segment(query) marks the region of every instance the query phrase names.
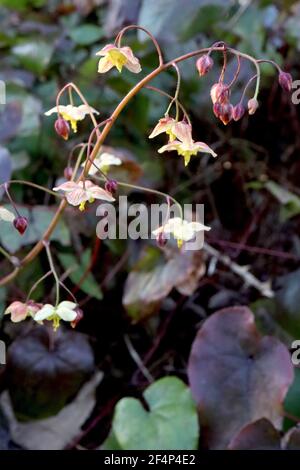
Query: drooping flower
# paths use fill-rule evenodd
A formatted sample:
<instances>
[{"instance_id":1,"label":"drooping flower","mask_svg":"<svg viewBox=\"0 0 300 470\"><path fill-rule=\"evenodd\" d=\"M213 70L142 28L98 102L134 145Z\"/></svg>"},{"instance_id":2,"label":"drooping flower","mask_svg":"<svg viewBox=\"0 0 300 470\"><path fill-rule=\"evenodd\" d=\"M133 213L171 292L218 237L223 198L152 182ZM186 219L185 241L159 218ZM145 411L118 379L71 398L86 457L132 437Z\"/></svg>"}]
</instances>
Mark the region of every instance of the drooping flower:
<instances>
[{"instance_id":1,"label":"drooping flower","mask_svg":"<svg viewBox=\"0 0 300 470\"><path fill-rule=\"evenodd\" d=\"M38 304L31 300L27 301L29 302L23 303L25 302L16 301L12 302L7 308L4 313L5 314L10 314L11 316L11 321L15 323L20 322L27 318L29 316L30 316L34 317L35 313L41 308L41 304Z\"/></svg>"},{"instance_id":2,"label":"drooping flower","mask_svg":"<svg viewBox=\"0 0 300 470\"><path fill-rule=\"evenodd\" d=\"M118 188L118 183L117 181L113 179L110 179L106 181L105 186L105 190L112 194L115 194Z\"/></svg>"},{"instance_id":3,"label":"drooping flower","mask_svg":"<svg viewBox=\"0 0 300 470\"><path fill-rule=\"evenodd\" d=\"M68 140L70 129L69 125L67 121L61 117L57 117L59 118L56 120L54 125L56 133L60 136L65 140Z\"/></svg>"},{"instance_id":4,"label":"drooping flower","mask_svg":"<svg viewBox=\"0 0 300 470\"><path fill-rule=\"evenodd\" d=\"M28 224L28 219L25 217L21 216L17 216L13 221L13 224L17 231L22 235L23 235L27 228Z\"/></svg>"},{"instance_id":5,"label":"drooping flower","mask_svg":"<svg viewBox=\"0 0 300 470\"><path fill-rule=\"evenodd\" d=\"M281 71L279 74L279 83L280 85L283 89L284 90L288 92L291 92L293 81L292 75L290 73Z\"/></svg>"},{"instance_id":6,"label":"drooping flower","mask_svg":"<svg viewBox=\"0 0 300 470\"><path fill-rule=\"evenodd\" d=\"M178 154L184 157L185 166L187 166L190 160L191 156L195 155L199 152L209 153L216 158L217 155L208 145L203 142L196 142L193 140L191 132L192 132L191 126L186 124L184 125L179 125L183 123L177 123L176 132L176 136L178 140L174 140L165 145L158 150L159 153L162 153L166 151L177 151Z\"/></svg>"},{"instance_id":7,"label":"drooping flower","mask_svg":"<svg viewBox=\"0 0 300 470\"><path fill-rule=\"evenodd\" d=\"M97 173L97 167L104 173L108 173L110 166L119 166L122 164L122 160L111 153L105 152L103 152L103 153L96 157L94 161L95 165L92 164L89 170L89 175L93 175ZM85 162L81 166L85 167Z\"/></svg>"},{"instance_id":8,"label":"drooping flower","mask_svg":"<svg viewBox=\"0 0 300 470\"><path fill-rule=\"evenodd\" d=\"M138 59L134 55L130 47L118 47L112 44L109 44L96 53L97 56L104 56L99 60L98 69L98 73L104 73L108 71L115 66L120 73L122 70L123 66L133 73L139 73L141 70L141 66Z\"/></svg>"},{"instance_id":9,"label":"drooping flower","mask_svg":"<svg viewBox=\"0 0 300 470\"><path fill-rule=\"evenodd\" d=\"M0 221L11 222L13 222L15 218L15 217L14 213L10 211L2 206L0 206Z\"/></svg>"},{"instance_id":10,"label":"drooping flower","mask_svg":"<svg viewBox=\"0 0 300 470\"><path fill-rule=\"evenodd\" d=\"M164 116L166 117L160 119L158 123L153 130L149 136L150 139L155 137L163 133L166 133L169 137L169 142L175 141L174 140L178 137L179 139L178 132L182 134L182 128L186 127L188 132L190 130L190 126L187 122L183 121L178 121L168 116Z\"/></svg>"},{"instance_id":11,"label":"drooping flower","mask_svg":"<svg viewBox=\"0 0 300 470\"><path fill-rule=\"evenodd\" d=\"M99 114L99 112L93 108L88 106L84 104L78 106L74 106L70 104L68 105L63 105L55 106L45 113L46 116L50 116L54 113L58 113L65 121L70 121L72 129L75 134L77 131L77 122L83 120L90 111L94 114Z\"/></svg>"},{"instance_id":12,"label":"drooping flower","mask_svg":"<svg viewBox=\"0 0 300 470\"><path fill-rule=\"evenodd\" d=\"M58 328L61 320L69 322L74 322L77 317L77 304L73 302L68 301L64 301L55 306L50 304L46 304L40 309L36 313L34 317L34 321L41 322L45 320L53 321L53 327L55 331Z\"/></svg>"},{"instance_id":13,"label":"drooping flower","mask_svg":"<svg viewBox=\"0 0 300 470\"><path fill-rule=\"evenodd\" d=\"M253 98L249 100L247 104L248 108L248 111L249 115L253 115L256 111L257 110L259 105L257 99L255 98Z\"/></svg>"},{"instance_id":14,"label":"drooping flower","mask_svg":"<svg viewBox=\"0 0 300 470\"><path fill-rule=\"evenodd\" d=\"M208 227L201 223L197 222L189 222L179 217L175 217L170 219L163 225L151 232L158 238L162 233L163 235L172 234L177 241L177 244L180 249L184 241L189 241L195 236L197 232L202 231L209 231L211 227Z\"/></svg>"},{"instance_id":15,"label":"drooping flower","mask_svg":"<svg viewBox=\"0 0 300 470\"><path fill-rule=\"evenodd\" d=\"M233 111L233 107L232 104L228 102L221 103L218 109L218 117L222 122L225 126L226 125L232 120ZM217 103L213 106L215 107L218 103Z\"/></svg>"},{"instance_id":16,"label":"drooping flower","mask_svg":"<svg viewBox=\"0 0 300 470\"><path fill-rule=\"evenodd\" d=\"M233 107L232 113L232 117L234 121L236 121L240 120L243 116L245 112L245 108L244 107L241 103L238 103L237 105Z\"/></svg>"},{"instance_id":17,"label":"drooping flower","mask_svg":"<svg viewBox=\"0 0 300 470\"><path fill-rule=\"evenodd\" d=\"M214 64L213 59L211 58L209 54L205 54L198 59L196 63L196 67L198 71L200 76L203 76L207 74L212 68Z\"/></svg>"},{"instance_id":18,"label":"drooping flower","mask_svg":"<svg viewBox=\"0 0 300 470\"><path fill-rule=\"evenodd\" d=\"M230 93L230 91L227 85L223 84L222 82L218 82L213 85L210 91L211 98L214 105L217 102L221 103L221 104L228 101Z\"/></svg>"},{"instance_id":19,"label":"drooping flower","mask_svg":"<svg viewBox=\"0 0 300 470\"><path fill-rule=\"evenodd\" d=\"M84 211L86 202L93 203L97 199L106 201L111 202L115 201L111 194L93 183L89 180L85 180L77 183L72 181L68 181L58 186L53 188L54 191L63 191L68 202L70 204L74 206L79 206L79 210Z\"/></svg>"}]
</instances>

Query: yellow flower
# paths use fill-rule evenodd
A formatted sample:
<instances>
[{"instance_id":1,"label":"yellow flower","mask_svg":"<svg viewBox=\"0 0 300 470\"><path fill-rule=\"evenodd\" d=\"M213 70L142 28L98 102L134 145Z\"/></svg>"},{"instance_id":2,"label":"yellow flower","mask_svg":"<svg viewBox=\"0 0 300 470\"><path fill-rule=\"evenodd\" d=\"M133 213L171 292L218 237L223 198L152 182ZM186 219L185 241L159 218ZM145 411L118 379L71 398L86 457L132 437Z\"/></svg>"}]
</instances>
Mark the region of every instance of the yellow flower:
<instances>
[{"instance_id":1,"label":"yellow flower","mask_svg":"<svg viewBox=\"0 0 300 470\"><path fill-rule=\"evenodd\" d=\"M46 304L40 309L35 313L34 320L38 322L42 322L45 320L52 321L54 330L58 328L61 320L69 322L73 322L77 316L77 311L76 313L77 305L73 302L68 301L64 301L55 306L50 304Z\"/></svg>"},{"instance_id":2,"label":"yellow flower","mask_svg":"<svg viewBox=\"0 0 300 470\"><path fill-rule=\"evenodd\" d=\"M179 135L181 131L182 132L181 128L187 127L187 132L191 129L190 125L186 122L182 121L178 121L168 116L164 116L166 117L160 119L158 123L149 136L149 138L153 138L162 133L166 133L169 137L169 141L171 142L175 140L178 136L177 134L179 128Z\"/></svg>"},{"instance_id":3,"label":"yellow flower","mask_svg":"<svg viewBox=\"0 0 300 470\"><path fill-rule=\"evenodd\" d=\"M93 203L97 199L106 201L111 202L115 201L111 194L107 191L88 180L85 180L85 182L81 181L78 183L70 181L63 183L57 187L52 188L55 191L61 191L65 192L68 203L74 206L79 206L79 211L84 211L86 202Z\"/></svg>"},{"instance_id":4,"label":"yellow flower","mask_svg":"<svg viewBox=\"0 0 300 470\"><path fill-rule=\"evenodd\" d=\"M94 175L98 172L97 167L104 173L106 174L111 166L118 166L122 164L122 160L114 155L110 153L106 152L104 152L100 154L100 155L96 157L94 161L95 165L91 165L88 175ZM84 163L80 166L84 167L86 163Z\"/></svg>"},{"instance_id":5,"label":"yellow flower","mask_svg":"<svg viewBox=\"0 0 300 470\"><path fill-rule=\"evenodd\" d=\"M70 122L73 132L76 133L77 131L77 122L83 120L90 111L95 114L100 114L95 109L84 104L79 106L75 106L68 104L70 105L59 105L58 107L54 107L45 113L46 116L50 116L54 113L57 113L61 115L63 119Z\"/></svg>"},{"instance_id":6,"label":"yellow flower","mask_svg":"<svg viewBox=\"0 0 300 470\"><path fill-rule=\"evenodd\" d=\"M180 155L184 157L185 166L187 166L190 160L191 156L195 155L199 152L210 153L214 157L218 156L208 145L203 142L196 142L192 139L191 130L191 126L187 125L186 123L178 122L175 128L176 136L178 140L174 140L166 145L162 147L157 151L160 153L167 151L177 151L178 155Z\"/></svg>"},{"instance_id":7,"label":"yellow flower","mask_svg":"<svg viewBox=\"0 0 300 470\"><path fill-rule=\"evenodd\" d=\"M208 227L201 223L197 222L189 222L179 217L175 217L170 219L163 225L158 228L152 232L155 236L157 236L162 233L163 235L172 234L177 241L178 246L180 249L184 241L189 241L194 237L197 232L202 231L209 231L211 227Z\"/></svg>"},{"instance_id":8,"label":"yellow flower","mask_svg":"<svg viewBox=\"0 0 300 470\"><path fill-rule=\"evenodd\" d=\"M120 73L124 65L128 70L134 73L138 73L142 70L138 59L134 55L130 47L118 47L112 44L109 44L95 54L98 56L104 56L99 60L98 69L98 73L104 73L108 71L115 66Z\"/></svg>"}]
</instances>

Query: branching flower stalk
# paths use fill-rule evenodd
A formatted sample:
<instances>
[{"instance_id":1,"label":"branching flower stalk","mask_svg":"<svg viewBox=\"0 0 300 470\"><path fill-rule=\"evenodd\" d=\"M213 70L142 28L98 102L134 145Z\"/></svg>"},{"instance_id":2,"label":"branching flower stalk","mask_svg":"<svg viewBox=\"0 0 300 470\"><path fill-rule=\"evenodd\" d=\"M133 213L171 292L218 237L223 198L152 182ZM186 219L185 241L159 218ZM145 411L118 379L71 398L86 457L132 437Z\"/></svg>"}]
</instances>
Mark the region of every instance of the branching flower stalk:
<instances>
[{"instance_id":1,"label":"branching flower stalk","mask_svg":"<svg viewBox=\"0 0 300 470\"><path fill-rule=\"evenodd\" d=\"M116 37L114 44L109 44L96 54L100 56L98 72L103 74L115 66L120 73L124 67L135 73L139 73L141 69L140 63L129 47L123 45L124 33L133 29L142 31L149 36L157 52L158 66L135 85L118 104L108 119L98 123L96 117L100 113L91 107L78 87L72 82L65 85L58 93L55 107L44 114L48 115L56 113L55 130L66 141L70 134L69 122L73 131L77 133L77 124L88 114L94 127L87 142L76 145L71 152L65 172L69 182L62 184L66 195L62 199L48 227L43 236L13 270L0 280L0 287L11 281L18 275L19 271L35 259L45 247L50 267L56 283L56 306L44 306L35 316L41 321L48 318L55 318L55 328L59 323L59 318L74 322L79 314L75 312L76 303L68 302L73 305L62 306L63 302L59 303L59 290L61 282L54 266L49 246L49 240L69 202L83 210L86 202L92 203L95 199L114 200L112 196L113 185L104 172L95 164L102 177L95 177L99 181L106 181L105 189L97 187L86 178L106 139L120 114L135 96L144 88L157 92L170 99L166 114L157 125L155 135L162 133L169 135L169 143L161 148L159 152L176 150L178 154L184 157L185 165L189 163L191 157L200 152L206 152L216 157L215 152L204 142L195 142L192 137L192 125L187 112L179 100L181 77L178 64L201 55L197 62L197 68L200 76L205 75L213 66L212 53L223 53L224 60L218 83L214 85L211 91L214 113L225 125L233 119L238 120L243 116L242 108L234 109L230 102L230 92L239 75L242 59L251 62L255 68L255 74L249 81L243 94L242 99L250 83L255 79L256 83L254 94L248 103L249 114L253 114L258 106L257 100L260 84L260 64L264 62L272 63L279 71L279 83L287 92L291 87L291 76L285 72L274 62L253 57L228 46L223 42L218 42L209 47L189 52L165 63L158 43L151 33L144 28L136 25L131 25L122 29ZM117 181L115 185L152 193L165 199L169 206L171 199L179 209L180 216L178 220L170 219L164 223L171 229L176 226L177 231L188 224L183 219L182 207L174 198L160 191ZM170 68L174 68L177 74L177 83L174 96L149 84L153 79ZM223 83L229 55L237 57L237 68L234 76L229 84ZM56 192L60 186L53 191L33 183L19 180L13 180L8 183L25 184L45 191L52 195L63 197ZM194 230L208 230L209 228L196 223L190 223L188 228L190 233ZM174 102L176 106L175 119L167 116ZM21 314L34 314L32 307L25 306ZM78 106L74 106L73 91L78 96L82 104ZM80 149L73 169L71 162L76 148ZM61 105L61 97L67 92L69 104ZM81 173L77 176L85 152L86 154ZM7 253L1 248L1 253L8 258ZM184 120L179 120L181 110ZM70 191L74 192L74 197L70 198ZM179 240L178 247L183 243Z\"/></svg>"}]
</instances>

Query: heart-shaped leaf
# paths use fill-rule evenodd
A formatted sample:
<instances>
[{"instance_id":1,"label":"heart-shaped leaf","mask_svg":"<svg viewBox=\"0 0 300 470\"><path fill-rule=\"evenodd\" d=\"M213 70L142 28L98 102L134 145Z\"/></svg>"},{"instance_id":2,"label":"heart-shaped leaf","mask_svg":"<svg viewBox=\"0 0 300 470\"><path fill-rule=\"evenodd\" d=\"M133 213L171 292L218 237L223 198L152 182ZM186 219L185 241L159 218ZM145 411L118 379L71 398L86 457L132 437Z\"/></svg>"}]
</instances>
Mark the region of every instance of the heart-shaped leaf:
<instances>
[{"instance_id":1,"label":"heart-shaped leaf","mask_svg":"<svg viewBox=\"0 0 300 470\"><path fill-rule=\"evenodd\" d=\"M233 438L228 447L231 450L281 450L281 439L279 431L275 429L271 422L264 418L257 421L246 426Z\"/></svg>"},{"instance_id":2,"label":"heart-shaped leaf","mask_svg":"<svg viewBox=\"0 0 300 470\"><path fill-rule=\"evenodd\" d=\"M195 291L199 280L203 275L205 271L205 267L201 251L191 251L175 252L168 260L162 259L158 250L151 248L146 252L146 263L141 259L135 269L131 271L127 279L124 290L123 303L132 319L137 321L153 313L159 306L162 300L167 297L174 287L183 295L190 295Z\"/></svg>"},{"instance_id":3,"label":"heart-shaped leaf","mask_svg":"<svg viewBox=\"0 0 300 470\"><path fill-rule=\"evenodd\" d=\"M28 219L29 223L26 232L21 236L16 230L12 229L11 224L5 223L0 224L0 242L10 253L14 253L20 249L23 246L34 243L41 239L45 231L53 218L56 208L40 206L36 206L31 209L28 209L24 207L20 208L20 213ZM51 236L51 240L59 241L64 246L70 244L70 235L67 227L63 220L60 220L56 228ZM11 208L7 205L3 205L8 209Z\"/></svg>"},{"instance_id":4,"label":"heart-shaped leaf","mask_svg":"<svg viewBox=\"0 0 300 470\"><path fill-rule=\"evenodd\" d=\"M109 438L108 445L104 444L103 448L110 449L114 446L126 450L141 450L147 449L158 450L162 449L169 450L192 450L197 448L199 429L197 411L189 389L181 380L175 377L165 377L150 385L143 394L145 401L149 408L149 412L144 408L141 402L134 398L124 398L120 400L116 406L113 421L112 429L113 433Z\"/></svg>"},{"instance_id":5,"label":"heart-shaped leaf","mask_svg":"<svg viewBox=\"0 0 300 470\"><path fill-rule=\"evenodd\" d=\"M289 387L293 380L293 368L288 350L280 341L275 338L266 336L262 337L255 326L253 313L246 307L233 307L221 310L211 316L203 324L194 341L189 359L188 372L192 393L199 407L200 418L208 445L212 448L226 448L233 437L244 426L263 417L268 418L276 428L280 428L282 424L282 403Z\"/></svg>"},{"instance_id":6,"label":"heart-shaped leaf","mask_svg":"<svg viewBox=\"0 0 300 470\"><path fill-rule=\"evenodd\" d=\"M7 362L7 372L8 388L16 417L21 421L46 418L59 412L78 391L81 386L89 377L94 369L94 358L92 350L85 336L74 331L63 332L60 328L55 334L43 326L37 326L26 335L17 338L9 348Z\"/></svg>"}]
</instances>

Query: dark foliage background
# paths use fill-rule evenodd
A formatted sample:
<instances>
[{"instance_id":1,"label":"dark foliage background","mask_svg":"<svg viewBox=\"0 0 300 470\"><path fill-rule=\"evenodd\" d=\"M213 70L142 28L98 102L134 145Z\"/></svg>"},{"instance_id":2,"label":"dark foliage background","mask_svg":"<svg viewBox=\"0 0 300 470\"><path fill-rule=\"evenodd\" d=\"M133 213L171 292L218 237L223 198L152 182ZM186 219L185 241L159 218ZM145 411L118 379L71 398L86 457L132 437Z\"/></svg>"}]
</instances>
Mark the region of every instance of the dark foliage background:
<instances>
[{"instance_id":1,"label":"dark foliage background","mask_svg":"<svg viewBox=\"0 0 300 470\"><path fill-rule=\"evenodd\" d=\"M270 282L275 292L275 298L267 299L214 257L200 252L182 266L180 259L167 266L154 243L140 241L98 241L95 232L96 219L94 210L82 214L69 208L54 235L52 249L61 273L71 272L66 285L77 294L85 315L76 330L85 335L71 341L69 332L60 332L74 349L74 368L66 364L64 351L57 351L60 359L43 356L44 332L32 331L32 325L12 325L6 318L1 325L1 336L11 347L11 355L6 368L1 369L1 389L9 391L17 418L29 426L35 418L45 418L71 402L82 384L88 381L97 398L82 400L82 414L72 429L55 448L80 446L95 448L101 445L110 431L115 404L124 396L141 398L149 380L174 375L187 382L187 365L192 344L198 330L212 313L224 307L248 306L254 314L257 329L289 347L300 334L299 304L300 260L299 226L300 222L299 159L300 137L299 107L278 86L276 70L264 64L259 98L260 106L255 115L224 127L213 115L209 91L219 75L218 58L216 66L206 77L199 79L193 59L180 66L183 78L180 96L192 118L195 139L204 141L217 150L219 157L215 160L203 154L184 169L182 160L172 155L157 155L158 143L148 139L149 132L165 111L168 101L148 90L141 91L120 116L106 144L118 149L131 161L121 178L168 192L182 202L205 203L205 222L213 228L206 237L207 242L240 266L247 266L261 282ZM10 172L15 179L26 179L51 188L63 172L71 146L88 138L89 122L80 123L79 134L64 144L53 131L53 120L42 115L54 105L57 92L68 80L77 83L89 102L105 119L138 78L133 74L112 72L103 76L98 74L95 53L125 25L134 23L148 28L161 44L165 58L169 60L183 53L221 40L256 57L274 59L297 79L299 75L300 23L300 2L173 0L71 0L62 2L38 0L1 1L0 6L0 79L6 82L7 104L0 109L0 180L6 180ZM300 420L299 373L291 389L291 363L278 344L272 344L273 357L264 360L262 367L271 370L281 396L272 396L267 386L245 385L247 392L243 400L237 389L240 377L232 378L230 391L209 377L207 383L219 389L211 405L201 394L200 421L202 408L216 407L221 424L208 414L209 432L200 432L199 447L226 447L240 428L264 417L270 421L251 424L258 446L271 446L265 435L271 432L274 446L280 447L280 435L272 426L286 430ZM22 238L3 223L0 227L0 240L3 247L21 258L42 234L54 212L56 201L26 186L13 186L13 195L31 222L29 232ZM8 286L0 289L1 313L9 301L25 297L33 281L48 270L46 257L42 254ZM125 37L141 61L145 74L155 67L157 58L145 34L132 32ZM34 437L39 432L33 429L28 442L22 441L5 412L1 419L0 447L11 448L17 445L39 449ZM169 70L152 83L170 93L174 92L175 74ZM237 102L243 87L253 72L245 62L231 101ZM233 311L232 323L238 336L250 335L255 355L260 347ZM37 300L50 301L53 294L51 280L38 286ZM284 427L273 417L290 386L286 402ZM133 202L159 202L153 197L132 191L129 196ZM227 326L220 323L217 343L230 341ZM230 443L232 448L247 447L243 436ZM145 279L145 272L159 288L153 293ZM96 367L104 373L102 378L89 378ZM217 351L219 360L210 367L216 369L227 349ZM9 264L1 259L1 273L9 272ZM236 347L230 344L233 354L240 357L240 342ZM115 436L111 435L110 449L120 445ZM241 317L253 321L251 312L242 310ZM82 274L90 264L93 268L83 282ZM189 374L199 374L201 370L191 364ZM265 412L264 401L272 402L271 412ZM232 404L237 396L242 400L237 410ZM147 437L141 437L141 449L147 446ZM234 60L228 67L228 77L234 70ZM246 364L231 365L241 372ZM1 405L8 411L6 394ZM52 393L59 388L56 403ZM250 401L251 413L244 413ZM121 448L132 448L130 442ZM163 284L161 269L165 269Z\"/></svg>"}]
</instances>

